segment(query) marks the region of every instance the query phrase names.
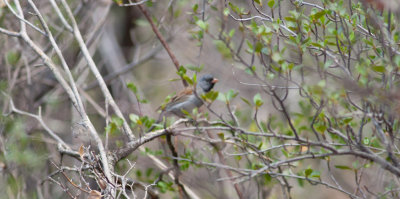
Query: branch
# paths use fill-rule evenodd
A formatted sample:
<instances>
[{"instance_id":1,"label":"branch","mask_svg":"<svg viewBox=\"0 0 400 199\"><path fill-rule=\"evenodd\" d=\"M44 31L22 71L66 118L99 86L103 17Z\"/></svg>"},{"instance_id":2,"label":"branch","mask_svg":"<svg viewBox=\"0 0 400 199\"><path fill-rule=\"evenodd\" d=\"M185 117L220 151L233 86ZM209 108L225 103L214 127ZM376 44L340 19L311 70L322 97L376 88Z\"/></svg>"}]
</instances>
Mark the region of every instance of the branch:
<instances>
[{"instance_id":1,"label":"branch","mask_svg":"<svg viewBox=\"0 0 400 199\"><path fill-rule=\"evenodd\" d=\"M75 19L73 14L69 6L65 0L61 0L61 1L72 24L73 29L73 33L79 45L82 52L88 63L89 68L90 68L98 82L105 98L106 102L109 103L115 112L117 116L123 120L123 127L125 135L127 136L129 140L134 140L135 137L132 132L130 128L121 111L115 102L104 81L96 65L91 56L83 39Z\"/></svg>"},{"instance_id":2,"label":"branch","mask_svg":"<svg viewBox=\"0 0 400 199\"><path fill-rule=\"evenodd\" d=\"M69 145L64 142L56 133L51 130L43 120L41 114L41 107L39 107L38 114L39 115L36 115L20 110L16 108L13 101L10 96L6 95L10 98L10 112L14 112L19 114L31 117L37 120L51 137L54 139L60 144L67 149L70 149Z\"/></svg>"},{"instance_id":3,"label":"branch","mask_svg":"<svg viewBox=\"0 0 400 199\"><path fill-rule=\"evenodd\" d=\"M144 15L150 24L154 33L155 33L157 37L160 41L164 47L171 59L174 64L177 71L179 71L180 64L175 56L172 52L168 44L159 31L153 22L149 14L145 8L144 9L143 5L139 4L138 7L140 10ZM188 85L188 83L181 77L182 82L185 87L189 86Z\"/></svg>"}]
</instances>

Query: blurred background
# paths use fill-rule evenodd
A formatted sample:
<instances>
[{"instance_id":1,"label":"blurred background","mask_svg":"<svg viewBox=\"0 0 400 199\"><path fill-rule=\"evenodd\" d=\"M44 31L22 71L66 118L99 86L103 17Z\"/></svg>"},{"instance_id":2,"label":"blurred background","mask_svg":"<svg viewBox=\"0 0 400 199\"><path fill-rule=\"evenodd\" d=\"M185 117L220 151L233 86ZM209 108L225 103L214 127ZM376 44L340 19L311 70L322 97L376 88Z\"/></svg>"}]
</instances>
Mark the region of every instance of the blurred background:
<instances>
[{"instance_id":1,"label":"blurred background","mask_svg":"<svg viewBox=\"0 0 400 199\"><path fill-rule=\"evenodd\" d=\"M260 14L257 8L274 19L286 20L289 27L290 17L300 13L304 16L310 16L317 4L329 10L335 1L308 0L309 6L299 6L299 1L251 1L179 0L157 1L149 0L142 4L149 14L181 66L187 69L188 76L210 74L220 80L213 89L226 95L230 90L239 95L229 103L231 110L227 111L227 102L221 96L209 106L216 114L209 114L209 121L222 119L230 120L232 111L243 129L253 132L259 132L255 119L256 109L247 103L253 104L253 97L260 92L263 104L257 111L257 120L265 126L271 118L281 123L282 129L289 127L284 114L276 108L276 100L266 91L267 87L261 83L243 62L257 67L254 71L270 84L277 87L276 92L281 97L285 96L285 89L278 88L298 85L289 83L278 72L271 78L262 66L275 64L275 57L251 53L249 45L258 43L254 29L264 26L271 30L275 25L267 20L239 21L232 17L247 18L254 16L267 17ZM23 39L0 34L0 89L3 93L0 98L2 115L0 119L0 186L1 198L71 198L65 190L67 186L78 198L89 197L68 183L55 165L60 165L70 168L80 167L80 160L60 153L56 142L44 133L45 129L37 120L24 114L17 114L10 107L10 98L18 110L34 114L40 113L43 121L76 152L83 145L97 152L95 141L90 137L78 114L52 72ZM144 16L137 6L122 6L130 2L102 0L67 1L73 12L85 42L114 99L127 119L133 114L141 117L158 118L157 109L165 100L168 95L174 95L184 87L174 64ZM77 42L47 0L37 0L36 4L49 26L74 77L88 115L110 152L124 146L128 140L119 129L106 134L108 124L112 123L115 113L107 104L95 77L91 72ZM387 186L396 189L398 179L378 165L362 158L351 156L335 156L328 159L310 159L293 163L293 168L278 173L304 175L304 170L310 168L319 172L318 176L336 187L363 198L374 198L374 193L384 193ZM244 198L349 198L349 195L333 189L330 185L292 178L277 178L265 175L238 184ZM163 171L147 155L155 155L168 164L172 165L165 137L160 137L146 144L146 152L135 151L115 166L115 172L122 175L129 170L128 177L146 184L151 184L162 176L162 183L153 186L160 198L178 198L177 188ZM175 136L174 141L178 154L189 159L193 157L200 161L221 163L221 159L231 167L257 169L263 166L262 158L234 156L234 152L248 152L248 150L235 145L228 147L222 144L215 147L209 143L182 136ZM239 198L224 169L191 164L183 169L180 179L202 198ZM287 41L291 32L281 29L283 36L270 36L269 42L262 40L267 52L272 55L273 49L280 52L281 59L310 70L295 72L289 79L302 85L316 85L321 79L316 70L310 68L316 67L314 52L305 50L301 57L294 46ZM346 1L339 1L338 9L348 12L356 5L371 4L377 11L391 8L397 13L398 1ZM19 32L19 22L7 6L5 0L0 0L0 27ZM28 26L27 32L38 46L59 66L60 62L46 37ZM303 100L298 90L289 90L285 104L289 114L306 114L299 102ZM40 23L27 1L20 1L27 20L40 28ZM326 82L326 90L342 90L347 79L333 78ZM287 158L283 149L268 153L275 162ZM264 142L265 146L274 143L267 138L253 138L243 139L252 143ZM79 181L79 174L66 168L65 173L73 180ZM135 135L146 134L146 129L131 124ZM244 46L243 50L232 53L220 39L224 37L234 51ZM247 15L239 16L234 12L235 6L240 7ZM220 132L216 130L213 139L221 135L230 136L230 131ZM193 132L195 136L210 138L205 132ZM127 87L127 83L133 83L137 89L137 94ZM135 189L136 196L141 199L144 195L143 190ZM339 76L344 74L337 67L330 72ZM348 68L357 66L357 60L351 59ZM98 186L93 179L88 181L93 190ZM307 139L314 139L312 133L301 134ZM223 152L223 158L217 156L218 148ZM206 29L198 20L207 22ZM10 6L15 8L15 3L10 0ZM307 150L300 149L296 156ZM178 118L171 118L170 124ZM204 107L202 112L210 112ZM188 163L180 161L181 166Z\"/></svg>"}]
</instances>

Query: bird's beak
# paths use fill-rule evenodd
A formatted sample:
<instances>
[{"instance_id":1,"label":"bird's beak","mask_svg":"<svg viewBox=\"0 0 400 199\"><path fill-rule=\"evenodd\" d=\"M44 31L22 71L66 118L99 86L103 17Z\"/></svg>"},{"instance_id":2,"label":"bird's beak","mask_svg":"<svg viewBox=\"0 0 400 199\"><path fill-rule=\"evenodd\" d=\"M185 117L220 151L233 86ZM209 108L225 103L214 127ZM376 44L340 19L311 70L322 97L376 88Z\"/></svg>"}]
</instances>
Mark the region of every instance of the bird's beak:
<instances>
[{"instance_id":1,"label":"bird's beak","mask_svg":"<svg viewBox=\"0 0 400 199\"><path fill-rule=\"evenodd\" d=\"M213 84L214 84L218 82L219 80L215 78L211 81Z\"/></svg>"}]
</instances>

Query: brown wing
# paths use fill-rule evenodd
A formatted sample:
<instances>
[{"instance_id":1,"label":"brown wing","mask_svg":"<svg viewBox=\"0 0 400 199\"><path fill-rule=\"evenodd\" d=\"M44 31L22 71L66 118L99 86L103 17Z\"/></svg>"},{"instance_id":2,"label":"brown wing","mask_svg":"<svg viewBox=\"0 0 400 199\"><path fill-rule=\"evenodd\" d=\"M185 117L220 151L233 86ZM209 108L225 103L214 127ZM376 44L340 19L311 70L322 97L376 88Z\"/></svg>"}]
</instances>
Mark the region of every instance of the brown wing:
<instances>
[{"instance_id":1,"label":"brown wing","mask_svg":"<svg viewBox=\"0 0 400 199\"><path fill-rule=\"evenodd\" d=\"M169 103L178 102L182 101L182 99L186 99L185 95L186 96L193 94L194 90L192 89L194 88L188 87L186 88L173 97L171 99Z\"/></svg>"},{"instance_id":2,"label":"brown wing","mask_svg":"<svg viewBox=\"0 0 400 199\"><path fill-rule=\"evenodd\" d=\"M163 109L162 108L161 106L157 108L157 110L164 110L166 106L167 107L174 104L184 101L192 94L193 94L194 90L193 87L186 87L185 89L181 91L170 99L170 100Z\"/></svg>"}]
</instances>

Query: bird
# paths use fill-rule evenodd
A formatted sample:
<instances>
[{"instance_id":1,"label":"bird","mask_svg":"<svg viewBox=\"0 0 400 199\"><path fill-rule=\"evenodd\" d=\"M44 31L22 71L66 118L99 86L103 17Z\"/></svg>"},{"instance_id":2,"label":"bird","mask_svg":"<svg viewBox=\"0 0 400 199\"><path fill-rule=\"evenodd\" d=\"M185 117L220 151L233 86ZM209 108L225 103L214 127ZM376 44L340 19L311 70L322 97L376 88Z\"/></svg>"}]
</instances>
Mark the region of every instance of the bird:
<instances>
[{"instance_id":1,"label":"bird","mask_svg":"<svg viewBox=\"0 0 400 199\"><path fill-rule=\"evenodd\" d=\"M186 116L185 112L191 113L194 108L198 108L203 105L203 101L200 97L202 94L210 92L219 80L210 74L206 74L201 76L199 80L197 85L189 87L187 87L171 98L169 102L164 106L157 109L162 111L161 112L158 119L155 123L158 123L162 121L164 116L174 115L178 117L183 118ZM151 131L156 127L154 125L148 130Z\"/></svg>"}]
</instances>

